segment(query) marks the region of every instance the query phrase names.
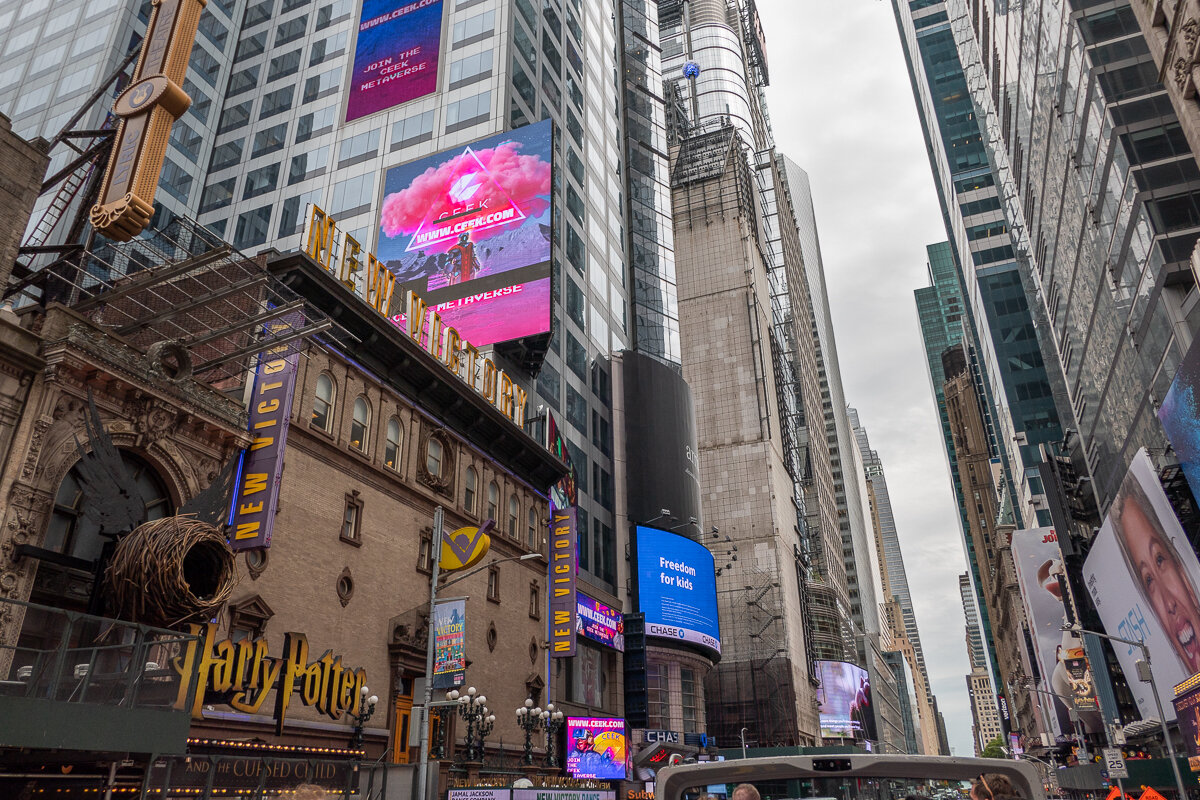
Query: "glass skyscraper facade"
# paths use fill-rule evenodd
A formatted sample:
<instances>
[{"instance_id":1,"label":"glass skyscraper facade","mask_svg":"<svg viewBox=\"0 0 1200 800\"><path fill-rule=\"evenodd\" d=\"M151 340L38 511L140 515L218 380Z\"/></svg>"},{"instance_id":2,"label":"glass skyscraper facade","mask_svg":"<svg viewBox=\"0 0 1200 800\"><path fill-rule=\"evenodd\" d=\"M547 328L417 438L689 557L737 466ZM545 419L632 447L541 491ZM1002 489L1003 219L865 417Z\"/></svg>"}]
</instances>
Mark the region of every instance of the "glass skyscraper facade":
<instances>
[{"instance_id":1,"label":"glass skyscraper facade","mask_svg":"<svg viewBox=\"0 0 1200 800\"><path fill-rule=\"evenodd\" d=\"M1085 506L1106 508L1138 447L1165 448L1165 437L1154 414L1198 325L1196 285L1188 261L1200 230L1198 171L1128 0L1102 4L1080 1L997 4L948 0L948 13L959 22L953 32L982 120L1005 203L1014 221L1013 239L1027 292L1052 349L1059 415L1069 415L1076 472L1090 476L1090 485L1077 491Z\"/></svg>"}]
</instances>

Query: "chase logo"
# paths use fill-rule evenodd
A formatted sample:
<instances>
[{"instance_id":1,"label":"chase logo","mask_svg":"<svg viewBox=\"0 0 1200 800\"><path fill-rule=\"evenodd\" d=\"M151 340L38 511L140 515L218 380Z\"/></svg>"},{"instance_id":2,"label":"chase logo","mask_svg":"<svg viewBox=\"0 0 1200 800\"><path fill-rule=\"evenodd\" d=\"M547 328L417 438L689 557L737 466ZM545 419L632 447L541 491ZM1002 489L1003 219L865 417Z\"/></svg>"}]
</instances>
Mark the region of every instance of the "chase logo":
<instances>
[{"instance_id":1,"label":"chase logo","mask_svg":"<svg viewBox=\"0 0 1200 800\"><path fill-rule=\"evenodd\" d=\"M678 637L681 639L685 638L685 634L684 630L680 629L677 632Z\"/></svg>"}]
</instances>

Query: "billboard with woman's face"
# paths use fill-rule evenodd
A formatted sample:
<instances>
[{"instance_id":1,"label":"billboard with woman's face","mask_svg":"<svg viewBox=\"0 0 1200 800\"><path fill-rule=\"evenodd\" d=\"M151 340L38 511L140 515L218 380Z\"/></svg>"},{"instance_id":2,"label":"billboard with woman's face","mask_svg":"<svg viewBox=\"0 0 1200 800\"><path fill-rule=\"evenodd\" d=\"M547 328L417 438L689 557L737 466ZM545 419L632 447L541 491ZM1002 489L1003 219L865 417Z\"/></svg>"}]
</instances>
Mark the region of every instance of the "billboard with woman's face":
<instances>
[{"instance_id":1,"label":"billboard with woman's face","mask_svg":"<svg viewBox=\"0 0 1200 800\"><path fill-rule=\"evenodd\" d=\"M1125 639L1144 642L1149 649L1155 679L1166 717L1173 719L1172 687L1200 670L1200 563L1179 523L1145 448L1137 453L1084 564L1084 579L1107 633ZM1112 643L1143 717L1157 716L1149 685L1138 681L1135 664L1141 657L1141 648Z\"/></svg>"}]
</instances>

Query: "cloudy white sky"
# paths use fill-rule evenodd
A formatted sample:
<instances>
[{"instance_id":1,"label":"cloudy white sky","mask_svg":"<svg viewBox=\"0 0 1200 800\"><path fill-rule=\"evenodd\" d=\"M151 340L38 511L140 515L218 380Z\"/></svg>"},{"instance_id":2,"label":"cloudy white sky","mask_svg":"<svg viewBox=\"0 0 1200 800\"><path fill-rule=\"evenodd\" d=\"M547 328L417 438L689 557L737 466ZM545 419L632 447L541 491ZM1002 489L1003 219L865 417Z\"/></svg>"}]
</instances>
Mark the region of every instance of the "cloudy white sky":
<instances>
[{"instance_id":1,"label":"cloudy white sky","mask_svg":"<svg viewBox=\"0 0 1200 800\"><path fill-rule=\"evenodd\" d=\"M766 34L771 82L767 97L777 147L810 173L847 401L856 407L885 468L931 682L946 721L951 747L960 755L972 755L971 718L965 680L968 666L957 577L966 568L918 325L913 290L927 284L925 246L946 238L891 4L885 0L758 0Z\"/></svg>"}]
</instances>

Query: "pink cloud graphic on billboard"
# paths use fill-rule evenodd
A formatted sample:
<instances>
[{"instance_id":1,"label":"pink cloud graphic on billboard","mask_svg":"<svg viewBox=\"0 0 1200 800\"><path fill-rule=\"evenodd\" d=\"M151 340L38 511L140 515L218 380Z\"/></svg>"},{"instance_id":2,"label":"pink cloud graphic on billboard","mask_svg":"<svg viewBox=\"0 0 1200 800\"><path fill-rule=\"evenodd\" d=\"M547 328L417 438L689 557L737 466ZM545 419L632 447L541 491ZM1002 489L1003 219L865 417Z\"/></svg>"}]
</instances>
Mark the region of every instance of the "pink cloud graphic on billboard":
<instances>
[{"instance_id":1,"label":"pink cloud graphic on billboard","mask_svg":"<svg viewBox=\"0 0 1200 800\"><path fill-rule=\"evenodd\" d=\"M551 165L536 155L522 155L520 142L507 142L496 147L475 152L468 146L460 156L447 160L437 167L430 167L407 188L385 197L381 221L384 234L389 237L409 236L405 251L409 252L459 238L462 233L469 231L477 242L479 233L499 226L521 224L529 215L538 216L549 207L549 198L542 195L550 181Z\"/></svg>"},{"instance_id":2,"label":"pink cloud graphic on billboard","mask_svg":"<svg viewBox=\"0 0 1200 800\"><path fill-rule=\"evenodd\" d=\"M548 120L390 168L384 178L384 198L380 211L377 256L396 277L400 288L417 292L465 340L477 347L549 333L550 328L553 126Z\"/></svg>"}]
</instances>

